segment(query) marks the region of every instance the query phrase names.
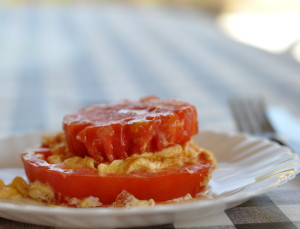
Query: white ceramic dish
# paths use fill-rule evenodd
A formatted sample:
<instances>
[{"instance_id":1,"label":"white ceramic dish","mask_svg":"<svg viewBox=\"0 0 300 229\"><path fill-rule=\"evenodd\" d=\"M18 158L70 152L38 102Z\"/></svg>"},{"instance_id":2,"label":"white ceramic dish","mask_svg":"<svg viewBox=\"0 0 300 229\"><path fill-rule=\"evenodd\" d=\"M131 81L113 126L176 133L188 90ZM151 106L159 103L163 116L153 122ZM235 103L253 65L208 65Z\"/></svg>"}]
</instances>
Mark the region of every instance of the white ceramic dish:
<instances>
[{"instance_id":1,"label":"white ceramic dish","mask_svg":"<svg viewBox=\"0 0 300 229\"><path fill-rule=\"evenodd\" d=\"M209 194L211 199L193 201L188 203L173 205L164 205L146 208L117 209L107 208L76 209L72 208L40 206L34 202L28 202L0 200L0 217L28 223L53 226L79 228L124 227L128 227L158 225L190 220L214 214L242 203L252 197L266 192L275 187L286 182L294 177L300 171L300 162L299 157L288 149L270 141L243 135L235 135L205 131L194 138L198 145L210 150L214 153L218 161L218 167L214 173L210 185ZM26 134L8 137L0 139L0 178L8 182L16 175L20 175L25 177L19 154L26 148L39 143L41 134L37 133Z\"/></svg>"}]
</instances>

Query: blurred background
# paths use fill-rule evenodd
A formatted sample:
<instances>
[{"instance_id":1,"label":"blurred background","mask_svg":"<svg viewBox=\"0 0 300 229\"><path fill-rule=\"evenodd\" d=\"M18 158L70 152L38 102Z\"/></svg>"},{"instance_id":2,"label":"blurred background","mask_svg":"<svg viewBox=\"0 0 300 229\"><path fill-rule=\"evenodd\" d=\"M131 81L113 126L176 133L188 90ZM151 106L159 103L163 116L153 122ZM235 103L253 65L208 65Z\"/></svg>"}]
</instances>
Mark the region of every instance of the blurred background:
<instances>
[{"instance_id":1,"label":"blurred background","mask_svg":"<svg viewBox=\"0 0 300 229\"><path fill-rule=\"evenodd\" d=\"M6 134L36 130L61 129L62 116L76 109L96 103L106 103L126 98L133 99L149 95L156 95L163 98L177 98L194 104L198 109L201 128L224 130L232 130L234 126L227 107L227 99L234 96L253 95L265 96L268 103L287 107L293 113L300 116L300 68L299 64L300 58L300 1L296 0L129 0L116 1L84 0L80 1L66 0L41 1L19 0L0 0L0 134Z\"/></svg>"}]
</instances>

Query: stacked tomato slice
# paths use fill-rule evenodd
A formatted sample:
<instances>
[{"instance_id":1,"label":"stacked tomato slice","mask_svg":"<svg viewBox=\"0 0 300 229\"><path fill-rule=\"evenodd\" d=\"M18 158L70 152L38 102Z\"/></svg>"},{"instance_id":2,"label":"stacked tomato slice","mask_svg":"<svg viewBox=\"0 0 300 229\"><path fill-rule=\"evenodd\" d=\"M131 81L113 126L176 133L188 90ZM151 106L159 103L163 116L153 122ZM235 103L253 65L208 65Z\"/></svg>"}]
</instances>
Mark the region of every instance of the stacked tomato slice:
<instances>
[{"instance_id":1,"label":"stacked tomato slice","mask_svg":"<svg viewBox=\"0 0 300 229\"><path fill-rule=\"evenodd\" d=\"M182 144L190 140L191 136L195 135L198 131L197 113L195 107L187 103L173 99L165 100L158 99L157 97L148 97L136 102L126 101L112 105L97 105L79 110L69 115L65 116L63 123L68 145L72 153L81 156L88 155L100 162L108 161L110 162L116 159L124 159L133 154L140 154L146 152L155 152L176 144Z\"/></svg>"}]
</instances>

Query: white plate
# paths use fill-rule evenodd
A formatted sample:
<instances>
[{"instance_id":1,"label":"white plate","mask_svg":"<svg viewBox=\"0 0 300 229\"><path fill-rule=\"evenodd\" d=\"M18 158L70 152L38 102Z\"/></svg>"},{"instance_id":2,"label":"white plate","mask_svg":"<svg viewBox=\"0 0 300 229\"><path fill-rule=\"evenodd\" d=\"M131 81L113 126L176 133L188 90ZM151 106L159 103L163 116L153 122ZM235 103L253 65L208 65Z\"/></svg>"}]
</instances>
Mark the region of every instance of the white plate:
<instances>
[{"instance_id":1,"label":"white plate","mask_svg":"<svg viewBox=\"0 0 300 229\"><path fill-rule=\"evenodd\" d=\"M288 149L270 141L243 135L235 135L211 132L203 132L194 138L197 144L212 151L215 155L218 161L218 167L213 174L210 184L209 194L211 199L200 200L176 205L167 205L144 208L119 209L105 208L76 209L72 208L40 206L30 202L13 202L0 200L0 217L28 223L53 226L79 228L122 227L147 226L153 225L166 224L174 222L186 221L211 215L242 203L252 197L266 192L275 187L286 182L294 177L300 171L300 162L299 157ZM24 175L19 155L26 148L35 144L39 143L41 134L35 133L8 137L0 139L0 178L8 182L16 175Z\"/></svg>"}]
</instances>

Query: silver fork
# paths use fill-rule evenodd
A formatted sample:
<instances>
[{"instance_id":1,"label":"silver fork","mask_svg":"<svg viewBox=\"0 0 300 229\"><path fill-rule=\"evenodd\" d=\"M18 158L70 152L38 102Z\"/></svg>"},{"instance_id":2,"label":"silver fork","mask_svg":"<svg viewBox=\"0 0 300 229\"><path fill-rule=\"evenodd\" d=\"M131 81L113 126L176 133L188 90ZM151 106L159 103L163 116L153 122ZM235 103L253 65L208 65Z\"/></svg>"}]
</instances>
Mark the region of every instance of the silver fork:
<instances>
[{"instance_id":1,"label":"silver fork","mask_svg":"<svg viewBox=\"0 0 300 229\"><path fill-rule=\"evenodd\" d=\"M266 104L264 99L260 97L256 97L252 98L234 98L229 100L229 106L239 131L262 137L268 138L282 145L286 145L280 138L276 133L269 120L266 114Z\"/></svg>"}]
</instances>

